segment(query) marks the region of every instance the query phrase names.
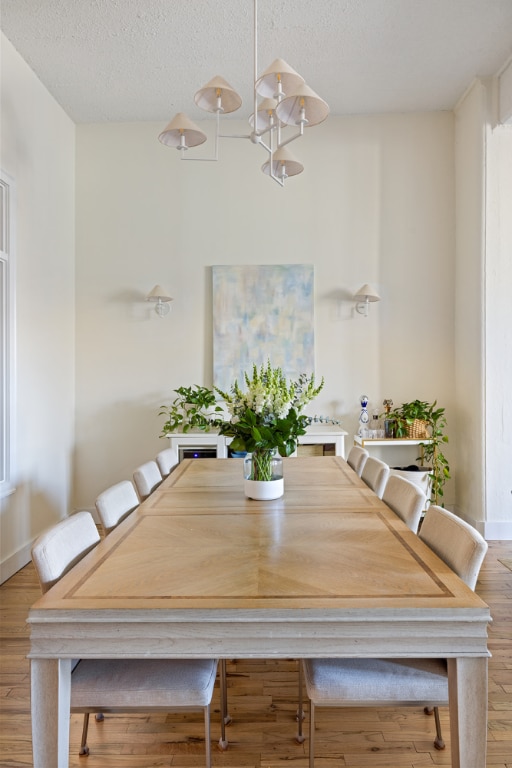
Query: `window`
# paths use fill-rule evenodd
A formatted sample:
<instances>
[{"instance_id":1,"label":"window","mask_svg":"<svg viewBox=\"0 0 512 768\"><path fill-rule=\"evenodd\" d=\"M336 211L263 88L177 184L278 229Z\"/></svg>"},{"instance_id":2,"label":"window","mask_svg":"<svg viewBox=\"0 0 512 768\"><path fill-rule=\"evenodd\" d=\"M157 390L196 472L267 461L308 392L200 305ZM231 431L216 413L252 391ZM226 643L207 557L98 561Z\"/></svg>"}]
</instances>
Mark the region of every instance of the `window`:
<instances>
[{"instance_id":1,"label":"window","mask_svg":"<svg viewBox=\"0 0 512 768\"><path fill-rule=\"evenodd\" d=\"M14 270L12 211L13 199L13 183L4 173L0 172L0 497L14 490L12 486L13 468L14 414Z\"/></svg>"}]
</instances>

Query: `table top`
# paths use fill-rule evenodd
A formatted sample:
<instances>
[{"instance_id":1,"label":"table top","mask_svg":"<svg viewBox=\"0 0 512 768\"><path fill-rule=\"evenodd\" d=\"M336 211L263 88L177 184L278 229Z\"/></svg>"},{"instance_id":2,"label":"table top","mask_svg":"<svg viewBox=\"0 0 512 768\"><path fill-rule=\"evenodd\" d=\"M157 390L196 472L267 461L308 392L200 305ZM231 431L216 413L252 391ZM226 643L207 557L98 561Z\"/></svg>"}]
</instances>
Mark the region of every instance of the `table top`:
<instances>
[{"instance_id":1,"label":"table top","mask_svg":"<svg viewBox=\"0 0 512 768\"><path fill-rule=\"evenodd\" d=\"M194 609L253 609L359 611L370 609L415 612L419 609L447 614L459 609L480 614L487 606L430 551L339 457L300 457L285 460L285 493L281 499L260 502L244 498L242 461L234 459L187 460L178 466L157 491L33 607L33 611L171 610Z\"/></svg>"}]
</instances>

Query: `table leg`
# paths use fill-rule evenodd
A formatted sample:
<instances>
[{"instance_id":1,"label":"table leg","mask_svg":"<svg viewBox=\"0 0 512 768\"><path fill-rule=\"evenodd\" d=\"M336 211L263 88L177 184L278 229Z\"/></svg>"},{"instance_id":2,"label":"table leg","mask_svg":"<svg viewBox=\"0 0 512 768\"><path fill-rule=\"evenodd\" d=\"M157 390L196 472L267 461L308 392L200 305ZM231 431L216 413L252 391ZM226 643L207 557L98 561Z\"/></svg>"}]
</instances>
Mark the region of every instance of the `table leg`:
<instances>
[{"instance_id":1,"label":"table leg","mask_svg":"<svg viewBox=\"0 0 512 768\"><path fill-rule=\"evenodd\" d=\"M47 768L51 766L58 768L67 768L69 761L69 739L71 676L71 659L31 659L31 707L34 768Z\"/></svg>"},{"instance_id":2,"label":"table leg","mask_svg":"<svg viewBox=\"0 0 512 768\"><path fill-rule=\"evenodd\" d=\"M448 659L448 666L452 768L486 768L487 719L487 675L488 661L487 657L470 658L462 657Z\"/></svg>"}]
</instances>

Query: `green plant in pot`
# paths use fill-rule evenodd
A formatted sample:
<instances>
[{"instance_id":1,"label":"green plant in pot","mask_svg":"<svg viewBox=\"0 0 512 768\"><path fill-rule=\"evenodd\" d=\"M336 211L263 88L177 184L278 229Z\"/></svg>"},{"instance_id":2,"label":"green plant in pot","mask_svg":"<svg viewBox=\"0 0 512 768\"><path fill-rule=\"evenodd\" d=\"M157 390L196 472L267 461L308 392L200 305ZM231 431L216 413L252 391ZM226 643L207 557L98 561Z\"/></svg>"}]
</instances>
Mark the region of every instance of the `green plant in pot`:
<instances>
[{"instance_id":1,"label":"green plant in pot","mask_svg":"<svg viewBox=\"0 0 512 768\"><path fill-rule=\"evenodd\" d=\"M421 443L424 455L416 458L421 459L431 466L431 503L438 505L442 500L446 480L450 479L450 470L448 461L443 451L443 444L448 443L448 436L444 434L447 422L444 408L437 408L437 401L430 403L418 400L414 400L403 404L386 415L386 419L393 420L395 429L395 437L413 437L417 439L423 438L429 442Z\"/></svg>"},{"instance_id":2,"label":"green plant in pot","mask_svg":"<svg viewBox=\"0 0 512 768\"><path fill-rule=\"evenodd\" d=\"M211 390L205 387L195 385L191 387L180 387L175 390L177 396L169 406L162 406L158 414L168 417L162 428L161 437L165 437L173 432L180 431L185 433L193 429L197 429L208 432L212 427L217 427L221 420L219 414L223 414L223 408L217 404L215 393Z\"/></svg>"},{"instance_id":3,"label":"green plant in pot","mask_svg":"<svg viewBox=\"0 0 512 768\"><path fill-rule=\"evenodd\" d=\"M296 450L298 437L305 434L310 419L301 412L305 406L318 395L324 385L324 378L316 387L314 375L301 374L295 382L287 380L281 368L273 368L269 360L266 365L252 366L252 374L244 373L245 391L236 379L229 392L214 388L224 400L229 417L220 424L220 434L233 438L231 442L231 448L236 451L252 453L252 473L251 480L266 481L271 479L272 456L276 453L283 457L289 456Z\"/></svg>"}]
</instances>

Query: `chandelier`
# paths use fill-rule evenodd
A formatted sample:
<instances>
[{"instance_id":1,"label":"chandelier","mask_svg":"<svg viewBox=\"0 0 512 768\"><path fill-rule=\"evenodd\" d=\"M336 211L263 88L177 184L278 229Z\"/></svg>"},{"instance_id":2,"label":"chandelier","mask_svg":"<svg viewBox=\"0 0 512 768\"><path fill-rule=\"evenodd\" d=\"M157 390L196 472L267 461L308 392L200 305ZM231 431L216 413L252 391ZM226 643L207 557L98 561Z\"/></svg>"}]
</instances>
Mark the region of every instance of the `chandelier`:
<instances>
[{"instance_id":1,"label":"chandelier","mask_svg":"<svg viewBox=\"0 0 512 768\"><path fill-rule=\"evenodd\" d=\"M220 128L221 115L232 113L241 107L242 99L226 80L219 76L214 77L194 95L196 105L207 112L215 114L216 120L214 156L210 158L199 158L185 157L186 150L206 142L207 135L183 112L178 113L158 136L160 143L176 148L181 154L181 160L218 161L219 138L249 139L267 152L267 158L260 169L283 187L287 177L301 173L305 167L288 149L288 145L304 134L304 129L321 123L329 114L329 105L307 85L301 75L279 57L259 76L257 60L257 0L254 0L254 110L248 120L252 130L248 135L222 134Z\"/></svg>"}]
</instances>

